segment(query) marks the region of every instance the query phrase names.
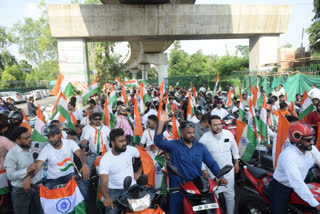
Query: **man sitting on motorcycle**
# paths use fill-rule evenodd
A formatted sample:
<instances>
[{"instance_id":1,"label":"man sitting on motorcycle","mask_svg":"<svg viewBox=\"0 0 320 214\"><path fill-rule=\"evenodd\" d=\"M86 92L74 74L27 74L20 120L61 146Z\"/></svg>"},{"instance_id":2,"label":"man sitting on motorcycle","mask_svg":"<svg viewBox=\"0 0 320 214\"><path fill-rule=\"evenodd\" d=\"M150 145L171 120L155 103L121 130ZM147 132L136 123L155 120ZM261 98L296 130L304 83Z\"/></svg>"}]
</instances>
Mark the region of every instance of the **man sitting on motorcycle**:
<instances>
[{"instance_id":1,"label":"man sitting on motorcycle","mask_svg":"<svg viewBox=\"0 0 320 214\"><path fill-rule=\"evenodd\" d=\"M127 146L127 142L126 137L124 131L120 128L115 128L110 133L110 145L111 149L101 158L99 169L100 173L101 189L102 194L104 198L104 205L106 208L106 214L115 214L119 213L118 208L113 206L113 201L123 190L123 185L124 179L128 176L132 176L132 185L136 183L134 176L134 172L132 163L132 159L140 157L139 152L137 148L131 146Z\"/></svg>"},{"instance_id":2,"label":"man sitting on motorcycle","mask_svg":"<svg viewBox=\"0 0 320 214\"><path fill-rule=\"evenodd\" d=\"M203 162L207 165L213 174L216 175L221 171L217 163L212 157L204 145L194 140L194 124L189 122L190 123L181 123L181 139L177 140L167 141L163 139L163 133L165 124L171 120L169 117L167 111L160 114L159 122L154 139L155 144L161 149L169 153L171 160L172 164L177 167L180 173L186 182L191 181L195 178L202 175L201 167ZM169 205L170 207L170 213L175 214L183 213L183 194L179 192L170 195ZM176 176L172 175L170 177L170 183L171 187L178 187L182 181L182 179ZM223 184L227 184L227 180L225 178L221 178L220 182Z\"/></svg>"},{"instance_id":3,"label":"man sitting on motorcycle","mask_svg":"<svg viewBox=\"0 0 320 214\"><path fill-rule=\"evenodd\" d=\"M270 184L271 198L271 210L273 214L288 213L288 204L290 193L294 190L301 199L302 199L318 210L320 210L320 204L314 197L307 185L304 181L310 168L317 163L319 166L320 153L314 145L314 135L315 133L312 127L302 122L295 122L290 125L288 132L288 136L291 143L280 153L273 179Z\"/></svg>"},{"instance_id":4,"label":"man sitting on motorcycle","mask_svg":"<svg viewBox=\"0 0 320 214\"><path fill-rule=\"evenodd\" d=\"M50 125L44 129L44 135L47 136L49 143L42 149L36 162L37 167L34 173L35 175L43 165L46 160L48 163L47 181L45 185L48 189L52 189L55 186L61 184L65 184L69 182L75 174L74 171L73 155L76 155L80 159L82 166L81 171L84 180L88 180L90 175L90 171L84 154L79 147L76 142L61 137L61 130L55 125ZM83 196L87 201L88 192L88 188L84 181L78 184L81 192Z\"/></svg>"}]
</instances>

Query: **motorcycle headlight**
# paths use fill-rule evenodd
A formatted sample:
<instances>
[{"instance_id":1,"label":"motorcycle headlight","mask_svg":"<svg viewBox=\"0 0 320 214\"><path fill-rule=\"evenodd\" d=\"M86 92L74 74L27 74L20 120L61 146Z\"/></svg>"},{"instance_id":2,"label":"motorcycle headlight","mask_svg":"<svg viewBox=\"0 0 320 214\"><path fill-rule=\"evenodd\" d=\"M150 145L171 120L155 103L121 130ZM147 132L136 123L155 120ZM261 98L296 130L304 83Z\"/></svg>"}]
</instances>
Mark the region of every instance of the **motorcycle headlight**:
<instances>
[{"instance_id":1,"label":"motorcycle headlight","mask_svg":"<svg viewBox=\"0 0 320 214\"><path fill-rule=\"evenodd\" d=\"M139 211L145 210L146 209L150 207L151 202L150 198L150 194L146 194L145 196L139 199L128 199L128 201L130 205L134 212Z\"/></svg>"},{"instance_id":2,"label":"motorcycle headlight","mask_svg":"<svg viewBox=\"0 0 320 214\"><path fill-rule=\"evenodd\" d=\"M186 192L190 194L195 194L197 193L193 190L191 190L187 189Z\"/></svg>"}]
</instances>

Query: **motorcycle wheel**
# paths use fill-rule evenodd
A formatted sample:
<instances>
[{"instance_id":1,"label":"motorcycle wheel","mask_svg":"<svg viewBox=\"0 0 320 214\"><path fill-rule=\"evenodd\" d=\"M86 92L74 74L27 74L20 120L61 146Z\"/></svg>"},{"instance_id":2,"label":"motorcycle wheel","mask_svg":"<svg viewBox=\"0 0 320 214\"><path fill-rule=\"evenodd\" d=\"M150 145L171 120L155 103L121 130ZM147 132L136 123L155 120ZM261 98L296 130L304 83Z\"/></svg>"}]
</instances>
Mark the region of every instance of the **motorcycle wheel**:
<instances>
[{"instance_id":1,"label":"motorcycle wheel","mask_svg":"<svg viewBox=\"0 0 320 214\"><path fill-rule=\"evenodd\" d=\"M245 196L241 199L240 199L238 207L238 213L241 214L271 214L269 206L263 199L258 196L254 195L248 195L246 196Z\"/></svg>"}]
</instances>

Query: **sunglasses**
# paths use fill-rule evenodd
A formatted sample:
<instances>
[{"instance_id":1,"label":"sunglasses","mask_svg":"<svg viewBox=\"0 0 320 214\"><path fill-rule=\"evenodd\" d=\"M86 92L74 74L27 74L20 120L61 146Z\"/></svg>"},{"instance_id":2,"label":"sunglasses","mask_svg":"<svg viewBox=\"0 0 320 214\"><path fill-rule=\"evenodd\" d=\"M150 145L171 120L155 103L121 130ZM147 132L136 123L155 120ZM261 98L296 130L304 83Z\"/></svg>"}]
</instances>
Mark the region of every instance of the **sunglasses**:
<instances>
[{"instance_id":1,"label":"sunglasses","mask_svg":"<svg viewBox=\"0 0 320 214\"><path fill-rule=\"evenodd\" d=\"M103 119L101 118L95 118L92 120L99 121L97 120L101 121Z\"/></svg>"},{"instance_id":2,"label":"sunglasses","mask_svg":"<svg viewBox=\"0 0 320 214\"><path fill-rule=\"evenodd\" d=\"M194 123L184 123L186 124L181 124L181 128L195 128L195 127Z\"/></svg>"},{"instance_id":3,"label":"sunglasses","mask_svg":"<svg viewBox=\"0 0 320 214\"><path fill-rule=\"evenodd\" d=\"M312 142L310 141L315 141L315 137L308 139L302 139L308 143Z\"/></svg>"}]
</instances>

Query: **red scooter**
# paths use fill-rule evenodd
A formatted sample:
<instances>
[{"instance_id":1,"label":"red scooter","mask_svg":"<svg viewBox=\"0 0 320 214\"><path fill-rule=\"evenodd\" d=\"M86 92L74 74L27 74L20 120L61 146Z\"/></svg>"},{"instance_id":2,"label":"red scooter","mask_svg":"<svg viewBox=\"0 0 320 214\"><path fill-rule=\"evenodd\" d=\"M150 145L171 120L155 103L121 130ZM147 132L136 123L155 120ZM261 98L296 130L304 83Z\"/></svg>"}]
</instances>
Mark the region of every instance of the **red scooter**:
<instances>
[{"instance_id":1,"label":"red scooter","mask_svg":"<svg viewBox=\"0 0 320 214\"><path fill-rule=\"evenodd\" d=\"M180 177L184 181L180 185L180 187L174 188L170 188L169 191L170 193L180 191L185 194L183 201L184 214L222 214L223 212L221 206L217 197L215 193L219 186L222 186L217 179L213 179L207 180L205 177L201 176L195 178L191 181L185 182L175 166L168 164L167 167L168 172L175 175ZM234 167L230 165L226 165L221 169L220 174L215 177L220 177L226 174Z\"/></svg>"},{"instance_id":2,"label":"red scooter","mask_svg":"<svg viewBox=\"0 0 320 214\"><path fill-rule=\"evenodd\" d=\"M240 201L239 208L239 213L243 214L250 213L270 213L269 204L270 206L270 196L268 191L266 187L271 181L273 177L273 174L263 169L248 165L243 167L244 172L247 177L254 188L254 190L247 188L249 197L245 201ZM312 207L306 202L302 199L293 191L290 196L289 202L288 203L289 213L307 214L312 213L320 213L316 209ZM316 199L320 202L320 183L309 183L308 186ZM251 192L251 197L249 196Z\"/></svg>"},{"instance_id":3,"label":"red scooter","mask_svg":"<svg viewBox=\"0 0 320 214\"><path fill-rule=\"evenodd\" d=\"M229 130L233 135L235 138L236 136L236 118L234 116L230 115L227 116L221 120L222 125L223 129Z\"/></svg>"}]
</instances>

